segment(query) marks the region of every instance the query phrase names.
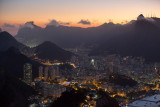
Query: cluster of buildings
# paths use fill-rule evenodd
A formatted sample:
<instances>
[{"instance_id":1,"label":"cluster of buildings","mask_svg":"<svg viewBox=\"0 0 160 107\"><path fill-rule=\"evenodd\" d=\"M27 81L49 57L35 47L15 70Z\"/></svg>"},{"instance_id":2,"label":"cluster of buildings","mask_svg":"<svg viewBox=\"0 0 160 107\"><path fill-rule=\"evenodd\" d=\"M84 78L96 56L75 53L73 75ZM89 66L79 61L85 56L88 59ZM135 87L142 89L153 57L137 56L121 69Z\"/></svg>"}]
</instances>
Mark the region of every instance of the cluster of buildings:
<instances>
[{"instance_id":1,"label":"cluster of buildings","mask_svg":"<svg viewBox=\"0 0 160 107\"><path fill-rule=\"evenodd\" d=\"M160 64L158 63L146 63L144 59L140 57L133 57L129 56L125 57L122 57L118 55L100 56L90 56L81 50L80 53L76 50L75 51L77 55L78 53L78 56L73 56L70 61L65 63L69 65L74 67L71 69L66 68L61 70L60 66L61 64L65 64L60 62L59 64L53 62L51 63L47 61L44 65L45 66L40 66L39 69L38 77L33 79L32 76L32 65L28 63L27 62L24 66L24 82L34 87L36 91L38 91L40 95L41 95L46 98L48 97L52 97L54 99L60 97L62 93L66 91L66 86L68 86L77 89L76 85L81 88L85 88L93 90L99 89L99 88L103 89L107 92L111 92L110 93L114 92L115 93L110 96L115 97L113 96L118 95L122 97L127 97L127 93L133 92L145 89L146 84L150 84L155 85L158 83L160 84L159 74ZM103 80L108 80L111 74L118 74L127 76L138 82L137 86L131 87L127 86L125 87L111 83L108 81L103 82L105 81Z\"/></svg>"},{"instance_id":2,"label":"cluster of buildings","mask_svg":"<svg viewBox=\"0 0 160 107\"><path fill-rule=\"evenodd\" d=\"M24 79L23 79L25 83L31 86L37 91L39 97L40 94L41 97L37 99L37 98L38 97L33 97L29 99L31 100L35 100L36 98L38 101L39 102L35 105L38 105L42 107L46 107L48 104L48 102L52 102L56 99L60 97L62 93L66 91L66 87L60 84L57 84L63 82L64 80L64 78L61 78L59 72L59 67L57 66L48 66L44 67L40 66L39 69L39 73L37 78L31 78L33 77L32 74L32 65L30 63L26 63L25 65L24 63ZM36 104L31 104L34 105ZM45 99L47 100L44 100Z\"/></svg>"}]
</instances>

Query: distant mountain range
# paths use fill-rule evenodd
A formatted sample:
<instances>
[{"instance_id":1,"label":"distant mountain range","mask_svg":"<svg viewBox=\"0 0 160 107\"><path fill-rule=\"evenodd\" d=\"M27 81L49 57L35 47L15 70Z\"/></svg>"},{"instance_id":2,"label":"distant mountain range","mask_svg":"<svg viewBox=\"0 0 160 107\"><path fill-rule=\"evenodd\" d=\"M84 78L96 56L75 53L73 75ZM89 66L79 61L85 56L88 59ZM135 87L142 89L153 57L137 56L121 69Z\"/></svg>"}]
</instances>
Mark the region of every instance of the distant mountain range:
<instances>
[{"instance_id":1,"label":"distant mountain range","mask_svg":"<svg viewBox=\"0 0 160 107\"><path fill-rule=\"evenodd\" d=\"M153 17L149 18L145 18L142 14L138 16L137 20L133 20L126 24L125 25L109 23L104 23L104 24L97 27L84 28L63 26L62 25L58 26L54 26L48 25L44 28L39 27L37 26L32 22L27 22L24 26L20 28L17 35L15 36L18 41L27 45L32 46L36 46L46 41L50 41L54 43L63 48L70 48L82 46L83 47L92 47L93 50L91 51L89 55L102 55L115 54L119 54L123 56L140 56L144 57L147 61L160 61L160 47L159 49L160 41L160 18Z\"/></svg>"},{"instance_id":2,"label":"distant mountain range","mask_svg":"<svg viewBox=\"0 0 160 107\"><path fill-rule=\"evenodd\" d=\"M70 59L73 54L74 53L72 53L68 51L66 51L59 47L55 44L51 42L47 41L43 43L34 48L35 52L37 57L41 59L48 59L54 61L52 60L66 61Z\"/></svg>"},{"instance_id":3,"label":"distant mountain range","mask_svg":"<svg viewBox=\"0 0 160 107\"><path fill-rule=\"evenodd\" d=\"M135 56L139 57L139 56L143 57L148 61L160 61L160 25L160 19L156 18L152 18L148 19L143 17L143 15L140 15L136 21L132 22L132 24L130 25L125 25L131 27L132 25L132 29L129 31L124 33L117 36L115 36L107 40L98 47L91 52L90 55L102 55L115 54L119 54L122 56ZM142 18L139 18L140 17Z\"/></svg>"},{"instance_id":4,"label":"distant mountain range","mask_svg":"<svg viewBox=\"0 0 160 107\"><path fill-rule=\"evenodd\" d=\"M46 41L50 41L54 43L63 48L68 48L80 46L83 44L92 44L90 45L98 44L104 42L109 39L113 37L118 37L127 33L129 34L133 34L134 32L135 24L136 22L142 20L140 19L145 20L159 27L160 27L160 18L153 17L151 18L146 18L142 15L141 15L136 19L138 20L133 20L124 25L119 24L115 24L111 22L109 23L105 23L97 27L82 28L78 27L70 27L61 25L57 26L52 25L48 25L44 28L39 27L34 24L33 22L29 22L25 23L23 27L20 28L17 35L15 36L17 40L26 45L31 46L36 46ZM151 28L150 31L152 30Z\"/></svg>"},{"instance_id":5,"label":"distant mountain range","mask_svg":"<svg viewBox=\"0 0 160 107\"><path fill-rule=\"evenodd\" d=\"M15 37L17 40L26 45L31 46L36 46L46 41L50 41L54 43L63 48L66 48L75 47L85 43L89 44L90 43L97 42L100 38L104 36L104 34L108 34L108 36L106 37L105 35L105 38L108 38L110 36L115 34L113 33L117 33L119 32L118 27L122 26L118 24L108 23L106 23L98 27L85 28L75 27L61 26L63 25L58 26L54 26L48 25L44 28L37 27L34 23L28 22L23 26L25 27L20 28L17 35ZM31 24L29 25L33 27L28 27L28 23L30 23ZM116 32L112 30L114 30L115 28Z\"/></svg>"}]
</instances>

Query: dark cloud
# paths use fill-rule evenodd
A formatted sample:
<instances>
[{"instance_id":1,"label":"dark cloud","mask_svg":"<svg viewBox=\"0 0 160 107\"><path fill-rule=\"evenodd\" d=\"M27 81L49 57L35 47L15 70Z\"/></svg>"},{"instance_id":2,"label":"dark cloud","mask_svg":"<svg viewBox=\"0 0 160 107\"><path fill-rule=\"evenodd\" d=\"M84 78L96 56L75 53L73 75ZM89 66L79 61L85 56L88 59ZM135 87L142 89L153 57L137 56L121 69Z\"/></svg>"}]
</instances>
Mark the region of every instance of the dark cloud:
<instances>
[{"instance_id":1,"label":"dark cloud","mask_svg":"<svg viewBox=\"0 0 160 107\"><path fill-rule=\"evenodd\" d=\"M47 25L51 26L55 26L58 27L60 25L58 21L57 23L57 21L53 19L53 20L50 21Z\"/></svg>"},{"instance_id":2,"label":"dark cloud","mask_svg":"<svg viewBox=\"0 0 160 107\"><path fill-rule=\"evenodd\" d=\"M54 19L50 21L47 25L52 26L56 26L57 27L61 25L70 25L70 23L69 22L65 22L57 21Z\"/></svg>"},{"instance_id":3,"label":"dark cloud","mask_svg":"<svg viewBox=\"0 0 160 107\"><path fill-rule=\"evenodd\" d=\"M60 25L70 25L70 23L68 22L59 22Z\"/></svg>"},{"instance_id":4,"label":"dark cloud","mask_svg":"<svg viewBox=\"0 0 160 107\"><path fill-rule=\"evenodd\" d=\"M20 25L20 28L27 28L25 27L30 28L31 28L31 29L35 27L34 21L28 21L30 22L26 22L24 25Z\"/></svg>"},{"instance_id":5,"label":"dark cloud","mask_svg":"<svg viewBox=\"0 0 160 107\"><path fill-rule=\"evenodd\" d=\"M11 24L4 23L3 27L15 28L15 25L11 25Z\"/></svg>"},{"instance_id":6,"label":"dark cloud","mask_svg":"<svg viewBox=\"0 0 160 107\"><path fill-rule=\"evenodd\" d=\"M85 20L83 19L79 21L78 24L90 25L92 23L88 20Z\"/></svg>"}]
</instances>

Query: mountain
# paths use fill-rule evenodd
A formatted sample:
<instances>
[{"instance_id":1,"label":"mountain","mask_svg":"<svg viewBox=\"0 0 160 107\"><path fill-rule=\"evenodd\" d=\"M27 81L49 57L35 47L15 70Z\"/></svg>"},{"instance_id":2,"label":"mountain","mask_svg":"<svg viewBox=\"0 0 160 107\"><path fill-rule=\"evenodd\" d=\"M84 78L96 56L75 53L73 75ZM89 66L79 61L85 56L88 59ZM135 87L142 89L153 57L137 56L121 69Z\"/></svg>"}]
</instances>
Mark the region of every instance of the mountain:
<instances>
[{"instance_id":1,"label":"mountain","mask_svg":"<svg viewBox=\"0 0 160 107\"><path fill-rule=\"evenodd\" d=\"M123 33L117 36L115 36L109 39L104 42L98 47L94 49L90 52L90 55L102 55L115 54L119 54L122 56L128 56L143 57L147 60L145 61L160 61L160 46L159 48L160 42L160 27L158 26L160 22L159 20L154 20L154 18L144 18L141 14L137 19L137 20L132 22L130 26L132 25L132 29L131 30L125 29L129 31L124 33ZM126 26L128 26L127 24Z\"/></svg>"},{"instance_id":2,"label":"mountain","mask_svg":"<svg viewBox=\"0 0 160 107\"><path fill-rule=\"evenodd\" d=\"M111 34L115 32L111 30L114 29L116 27L121 26L116 24L110 23L106 23L98 27L82 28L78 27L74 27L62 26L63 25L57 26L48 25L44 28L40 28L34 27L31 28L26 26L27 27L20 28L16 36L15 36L17 40L24 44L28 46L33 46L38 45L46 41L50 41L54 43L63 48L67 48L74 47L78 46L82 44L87 43L87 44L92 43L100 39L100 37L104 36L104 34Z\"/></svg>"},{"instance_id":3,"label":"mountain","mask_svg":"<svg viewBox=\"0 0 160 107\"><path fill-rule=\"evenodd\" d=\"M1 82L0 87L0 98L1 106L4 107L28 107L29 102L27 101L29 96L34 95L36 94L33 88L24 83L16 78L12 76L7 72L4 70L6 69L1 66L0 67L0 84Z\"/></svg>"},{"instance_id":4,"label":"mountain","mask_svg":"<svg viewBox=\"0 0 160 107\"><path fill-rule=\"evenodd\" d=\"M137 20L132 20L132 21L128 23L123 25L119 24L115 24L111 22L102 24L102 25L95 27L84 28L76 27L63 26L63 25L56 26L48 25L44 28L39 27L34 24L34 22L26 22L22 28L21 26L16 36L15 37L18 41L28 46L34 47L46 41L50 41L54 43L63 48L72 48L84 45L85 46L96 46L107 40L108 40L113 37L118 37L122 35L125 35L125 33L130 33L129 35L134 33L135 24L137 21L146 20L149 22L153 23L155 25L160 27L160 19L155 17L147 18L145 18L142 14L138 16Z\"/></svg>"},{"instance_id":5,"label":"mountain","mask_svg":"<svg viewBox=\"0 0 160 107\"><path fill-rule=\"evenodd\" d=\"M59 26L55 26L47 25L45 28L35 27L30 28L28 27L21 28L16 36L16 39L22 43L32 46L34 46L44 42L45 41L50 41L54 43L63 48L67 48L88 47L92 47L93 51L89 54L92 55L100 55L115 54L119 54L123 56L141 56L145 58L149 61L159 61L160 59L159 53L160 54L159 50L160 36L159 38L160 32L160 18L153 17L147 18L142 15L142 14L137 17L137 20L133 20L124 25L111 23L104 23L104 24L97 27L83 28L77 27ZM28 28L28 31L23 30Z\"/></svg>"},{"instance_id":6,"label":"mountain","mask_svg":"<svg viewBox=\"0 0 160 107\"><path fill-rule=\"evenodd\" d=\"M20 43L11 35L7 32L3 31L5 32L0 32L0 51L5 51L9 49L11 47L15 47L21 50L27 48L26 46Z\"/></svg>"},{"instance_id":7,"label":"mountain","mask_svg":"<svg viewBox=\"0 0 160 107\"><path fill-rule=\"evenodd\" d=\"M72 53L68 51L66 51L59 47L55 44L51 42L47 41L34 48L35 50L36 56L41 59L48 59L53 61L54 60L66 61L70 59L73 54L74 53Z\"/></svg>"},{"instance_id":8,"label":"mountain","mask_svg":"<svg viewBox=\"0 0 160 107\"><path fill-rule=\"evenodd\" d=\"M125 86L123 87L128 86L132 87L135 86L137 83L138 82L129 77L124 75L116 74L112 74L114 75L110 75L109 79L110 83L113 83L117 85L123 86Z\"/></svg>"},{"instance_id":9,"label":"mountain","mask_svg":"<svg viewBox=\"0 0 160 107\"><path fill-rule=\"evenodd\" d=\"M42 39L40 35L44 34L42 33L43 29L40 27L35 25L33 21L29 21L31 22L26 22L25 24L20 26L18 33L18 35L22 35L20 36L15 36L17 40L18 37L18 41L19 41L24 44L30 46L35 47L36 45L34 44L38 44L42 42L39 41ZM28 45L29 44L31 45Z\"/></svg>"},{"instance_id":10,"label":"mountain","mask_svg":"<svg viewBox=\"0 0 160 107\"><path fill-rule=\"evenodd\" d=\"M18 78L23 78L24 73L23 72L23 67L25 63L30 63L32 64L32 68L33 78L38 77L38 67L42 65L30 59L24 55L20 53L20 52L17 48L13 47L10 47L7 51L3 52L0 52L0 65L1 65L6 68L6 70L9 74L14 76Z\"/></svg>"}]
</instances>

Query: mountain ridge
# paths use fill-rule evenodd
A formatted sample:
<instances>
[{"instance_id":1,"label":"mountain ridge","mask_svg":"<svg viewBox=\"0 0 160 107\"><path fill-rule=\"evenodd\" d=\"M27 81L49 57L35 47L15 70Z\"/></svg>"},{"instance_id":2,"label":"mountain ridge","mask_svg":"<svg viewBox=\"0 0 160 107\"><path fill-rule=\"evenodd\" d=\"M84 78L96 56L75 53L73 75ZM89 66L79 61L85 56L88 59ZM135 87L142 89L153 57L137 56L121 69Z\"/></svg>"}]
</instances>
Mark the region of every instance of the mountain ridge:
<instances>
[{"instance_id":1,"label":"mountain ridge","mask_svg":"<svg viewBox=\"0 0 160 107\"><path fill-rule=\"evenodd\" d=\"M113 37L109 40L105 41L106 42L102 44L97 48L91 51L90 55L101 55L107 53L105 54L119 54L122 56L134 56L143 57L148 61L160 61L160 55L159 57L160 52L159 49L160 42L159 44L160 38L160 26L159 28L156 24L149 21L145 19L140 19L142 20L138 20L133 23L134 25L134 29L130 32L125 33L122 35L118 37ZM107 52L108 50L108 53Z\"/></svg>"},{"instance_id":2,"label":"mountain ridge","mask_svg":"<svg viewBox=\"0 0 160 107\"><path fill-rule=\"evenodd\" d=\"M74 53L72 53L68 51L66 51L60 48L60 47L53 43L49 41L46 41L36 47L34 49L37 57L41 59L48 59L54 61L52 60L66 61L70 59L73 54Z\"/></svg>"},{"instance_id":3,"label":"mountain ridge","mask_svg":"<svg viewBox=\"0 0 160 107\"><path fill-rule=\"evenodd\" d=\"M5 31L1 32L0 33L0 51L6 51L11 47L15 47L21 50L29 48L27 46L23 45L23 44L18 42L12 35Z\"/></svg>"}]
</instances>

